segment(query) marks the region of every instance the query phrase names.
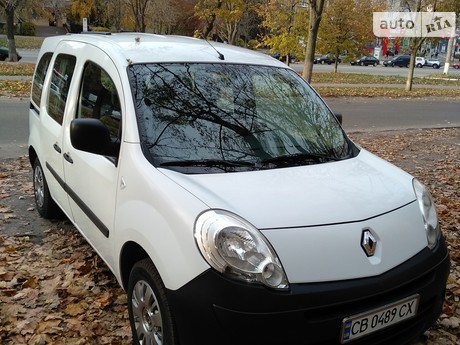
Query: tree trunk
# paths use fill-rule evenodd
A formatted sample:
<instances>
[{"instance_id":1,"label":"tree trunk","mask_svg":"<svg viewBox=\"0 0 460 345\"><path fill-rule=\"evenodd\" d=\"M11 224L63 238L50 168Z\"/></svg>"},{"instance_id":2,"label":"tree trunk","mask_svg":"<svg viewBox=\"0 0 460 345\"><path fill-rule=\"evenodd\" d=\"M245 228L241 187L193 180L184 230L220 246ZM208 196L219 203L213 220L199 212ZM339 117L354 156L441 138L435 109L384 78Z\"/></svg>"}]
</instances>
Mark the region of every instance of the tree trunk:
<instances>
[{"instance_id":1,"label":"tree trunk","mask_svg":"<svg viewBox=\"0 0 460 345\"><path fill-rule=\"evenodd\" d=\"M449 68L451 60L452 52L455 41L455 37L450 37L449 39L447 51L446 59L443 72L444 75L448 75Z\"/></svg>"},{"instance_id":2,"label":"tree trunk","mask_svg":"<svg viewBox=\"0 0 460 345\"><path fill-rule=\"evenodd\" d=\"M10 4L5 7L7 26L7 39L8 43L9 55L7 61L13 62L17 62L18 60L18 56L16 48L14 33L15 28L14 27L14 20L15 6L14 4Z\"/></svg>"},{"instance_id":3,"label":"tree trunk","mask_svg":"<svg viewBox=\"0 0 460 345\"><path fill-rule=\"evenodd\" d=\"M307 82L311 82L312 75L313 69L313 64L316 47L317 36L318 34L320 22L325 0L310 0L310 16L309 29L307 43L305 58L304 66L302 76Z\"/></svg>"},{"instance_id":4,"label":"tree trunk","mask_svg":"<svg viewBox=\"0 0 460 345\"><path fill-rule=\"evenodd\" d=\"M416 57L418 50L421 46L424 40L424 38L419 38L413 37L412 39L411 37L410 48L410 54L411 54L409 67L408 76L406 81L406 85L405 90L407 91L411 91L412 89L413 83L413 79L415 64ZM421 8L421 0L417 0L416 5L416 12L420 12Z\"/></svg>"},{"instance_id":5,"label":"tree trunk","mask_svg":"<svg viewBox=\"0 0 460 345\"><path fill-rule=\"evenodd\" d=\"M335 54L334 71L334 73L337 73L338 71L338 66L340 54L340 50L339 52L338 48Z\"/></svg>"},{"instance_id":6,"label":"tree trunk","mask_svg":"<svg viewBox=\"0 0 460 345\"><path fill-rule=\"evenodd\" d=\"M406 85L405 90L407 91L412 91L413 79L415 64L416 54L417 50L416 49L414 53L411 49L410 63L409 65L408 76L406 81Z\"/></svg>"}]
</instances>

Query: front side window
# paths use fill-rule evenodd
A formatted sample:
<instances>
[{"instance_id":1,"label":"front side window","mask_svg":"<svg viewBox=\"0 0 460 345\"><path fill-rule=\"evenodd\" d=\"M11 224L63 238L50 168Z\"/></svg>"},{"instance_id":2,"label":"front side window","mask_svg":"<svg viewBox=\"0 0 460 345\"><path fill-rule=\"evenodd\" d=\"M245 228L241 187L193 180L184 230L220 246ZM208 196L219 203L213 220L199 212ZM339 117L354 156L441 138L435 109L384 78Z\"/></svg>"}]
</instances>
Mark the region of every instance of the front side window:
<instances>
[{"instance_id":1,"label":"front side window","mask_svg":"<svg viewBox=\"0 0 460 345\"><path fill-rule=\"evenodd\" d=\"M113 80L103 68L93 62L89 61L84 66L83 76L81 83L78 107L77 114L77 118L92 118L100 120L107 128L110 134L113 149L110 155L117 156L120 147L121 133L121 112L119 96Z\"/></svg>"},{"instance_id":2,"label":"front side window","mask_svg":"<svg viewBox=\"0 0 460 345\"><path fill-rule=\"evenodd\" d=\"M53 68L49 93L48 96L48 113L54 120L60 124L62 124L68 93L74 71L76 60L75 56L65 54L61 54L56 57Z\"/></svg>"},{"instance_id":3,"label":"front side window","mask_svg":"<svg viewBox=\"0 0 460 345\"><path fill-rule=\"evenodd\" d=\"M134 65L129 68L129 75L136 105L137 117L142 145L149 160L156 166L191 173L229 172L276 168L320 163L348 158L352 152L351 144L344 134L339 124L320 98L300 77L288 69L271 67L223 64L150 64L146 65Z\"/></svg>"}]
</instances>

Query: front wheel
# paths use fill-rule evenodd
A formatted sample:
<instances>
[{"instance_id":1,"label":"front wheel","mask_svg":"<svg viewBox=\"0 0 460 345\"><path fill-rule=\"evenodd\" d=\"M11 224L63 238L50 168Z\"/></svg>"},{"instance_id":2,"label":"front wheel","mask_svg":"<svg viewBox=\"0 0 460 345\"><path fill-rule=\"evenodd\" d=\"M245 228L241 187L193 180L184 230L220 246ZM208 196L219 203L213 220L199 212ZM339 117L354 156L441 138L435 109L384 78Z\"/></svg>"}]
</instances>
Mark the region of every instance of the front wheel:
<instances>
[{"instance_id":1,"label":"front wheel","mask_svg":"<svg viewBox=\"0 0 460 345\"><path fill-rule=\"evenodd\" d=\"M130 274L128 288L128 309L133 338L133 345L177 345L176 336L172 317L166 295L166 289L162 281L158 272L150 259L144 259L135 264Z\"/></svg>"},{"instance_id":2,"label":"front wheel","mask_svg":"<svg viewBox=\"0 0 460 345\"><path fill-rule=\"evenodd\" d=\"M34 162L33 167L33 184L34 196L37 209L38 213L44 218L50 219L51 218L56 218L60 216L61 212L59 208L52 198L50 193L46 179L41 165L37 157Z\"/></svg>"}]
</instances>

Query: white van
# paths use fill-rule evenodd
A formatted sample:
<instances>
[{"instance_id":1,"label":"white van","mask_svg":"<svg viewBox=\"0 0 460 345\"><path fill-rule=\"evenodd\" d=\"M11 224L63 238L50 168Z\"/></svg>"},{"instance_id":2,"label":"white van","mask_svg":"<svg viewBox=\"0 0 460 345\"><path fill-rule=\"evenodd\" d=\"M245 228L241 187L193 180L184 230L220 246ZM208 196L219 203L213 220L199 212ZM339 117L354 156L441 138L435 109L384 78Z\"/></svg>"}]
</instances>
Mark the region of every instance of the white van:
<instances>
[{"instance_id":1,"label":"white van","mask_svg":"<svg viewBox=\"0 0 460 345\"><path fill-rule=\"evenodd\" d=\"M268 56L231 46L192 38L131 33L100 35L79 34L48 38L43 42L34 76L31 96L29 152L38 212L44 217L54 217L60 211L68 217L108 265L127 294L134 344L194 345L237 344L401 344L418 337L437 320L442 308L450 258L438 224L435 207L427 189L411 176L354 144L345 134L339 121L315 91L289 67Z\"/></svg>"}]
</instances>

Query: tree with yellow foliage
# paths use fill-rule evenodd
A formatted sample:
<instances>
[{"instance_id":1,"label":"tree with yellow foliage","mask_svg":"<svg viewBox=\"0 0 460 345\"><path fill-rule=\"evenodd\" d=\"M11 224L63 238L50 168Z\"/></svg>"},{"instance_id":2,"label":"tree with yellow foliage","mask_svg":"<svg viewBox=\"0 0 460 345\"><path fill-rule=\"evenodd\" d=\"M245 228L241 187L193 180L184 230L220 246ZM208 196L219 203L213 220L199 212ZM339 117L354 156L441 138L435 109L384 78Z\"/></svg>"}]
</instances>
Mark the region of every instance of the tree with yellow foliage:
<instances>
[{"instance_id":1,"label":"tree with yellow foliage","mask_svg":"<svg viewBox=\"0 0 460 345\"><path fill-rule=\"evenodd\" d=\"M373 1L347 0L336 0L328 2L323 12L321 25L318 36L318 50L323 53L327 53L335 56L335 64L334 71L337 72L338 61L341 53L346 52L352 57L363 54L362 49L366 44L374 39L373 28Z\"/></svg>"},{"instance_id":2,"label":"tree with yellow foliage","mask_svg":"<svg viewBox=\"0 0 460 345\"><path fill-rule=\"evenodd\" d=\"M230 44L236 44L240 34L241 24L247 12L252 10L254 2L246 0L199 0L195 7L195 15L201 19L204 23L203 29L198 31L198 36L205 38L209 38L213 31L223 40Z\"/></svg>"},{"instance_id":3,"label":"tree with yellow foliage","mask_svg":"<svg viewBox=\"0 0 460 345\"><path fill-rule=\"evenodd\" d=\"M307 23L308 17L306 8L302 6L302 1L298 0L269 0L258 6L258 13L263 19L262 24L267 34L261 38L263 45L270 47L271 53L277 53L286 58L286 63L289 64L290 56L302 57L304 54L304 49L303 42L307 33Z\"/></svg>"}]
</instances>

